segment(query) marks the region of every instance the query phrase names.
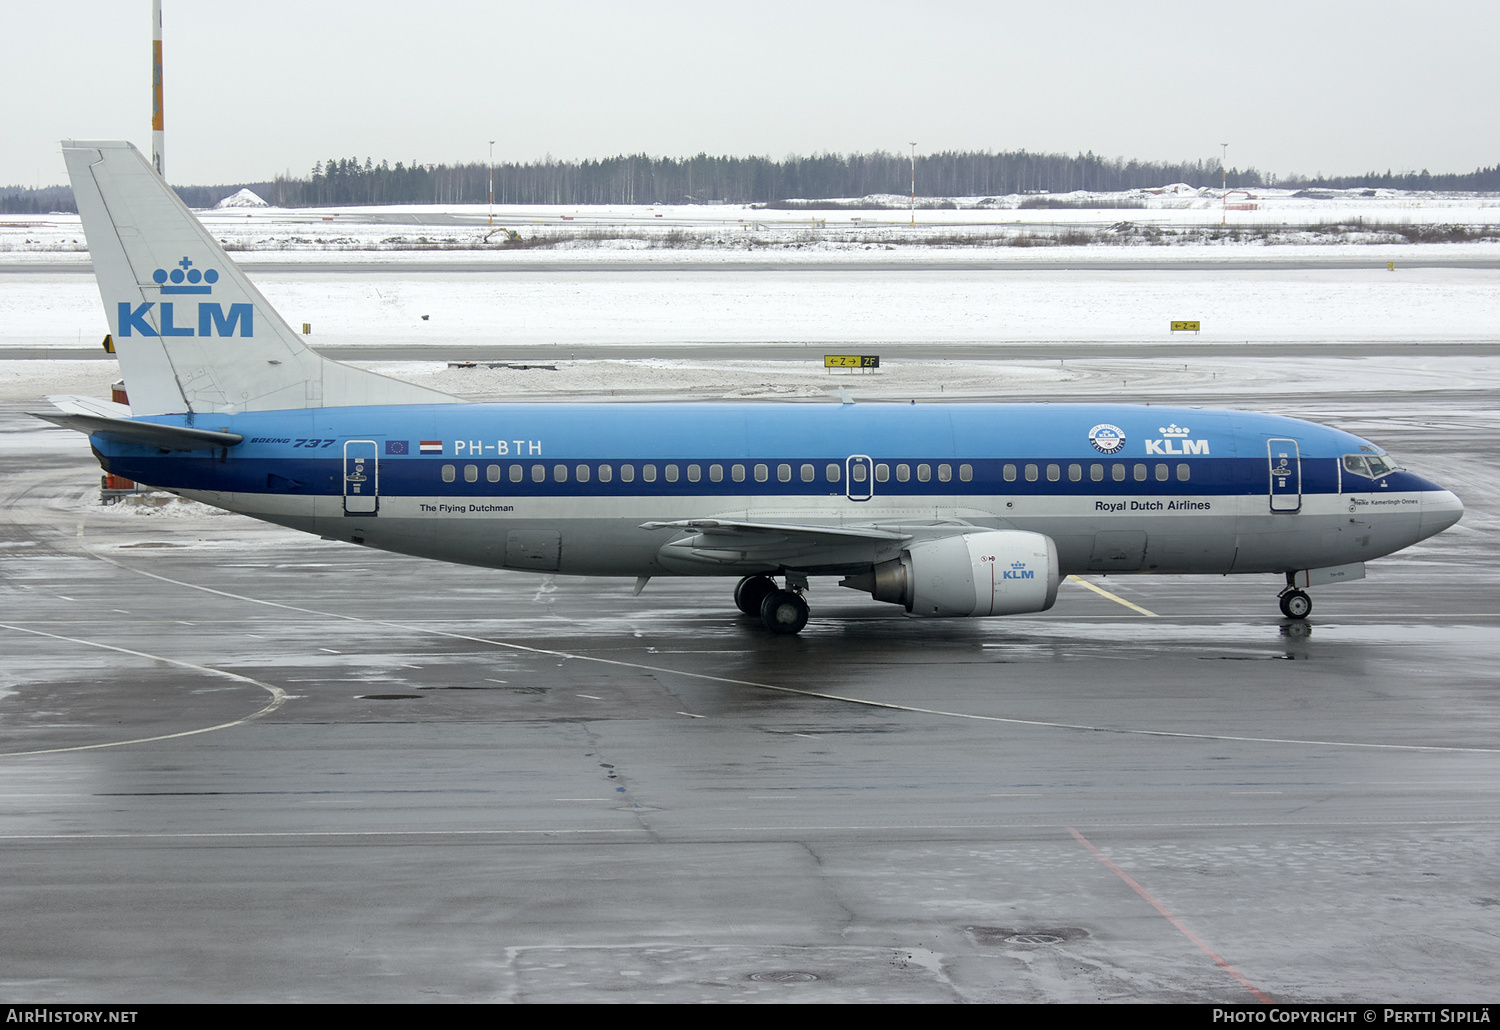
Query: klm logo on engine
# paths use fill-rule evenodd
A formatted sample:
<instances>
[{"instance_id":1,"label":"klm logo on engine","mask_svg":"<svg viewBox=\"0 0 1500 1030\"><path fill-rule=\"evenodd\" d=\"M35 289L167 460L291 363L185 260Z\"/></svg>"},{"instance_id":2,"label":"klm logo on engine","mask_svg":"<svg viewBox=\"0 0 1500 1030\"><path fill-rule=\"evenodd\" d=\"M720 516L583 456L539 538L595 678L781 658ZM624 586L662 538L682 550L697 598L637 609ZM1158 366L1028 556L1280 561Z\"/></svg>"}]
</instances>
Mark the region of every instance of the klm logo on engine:
<instances>
[{"instance_id":1,"label":"klm logo on engine","mask_svg":"<svg viewBox=\"0 0 1500 1030\"><path fill-rule=\"evenodd\" d=\"M1010 569L1004 570L1003 579L1012 580L1029 580L1035 578L1035 571L1027 568L1024 562L1014 562Z\"/></svg>"},{"instance_id":2,"label":"klm logo on engine","mask_svg":"<svg viewBox=\"0 0 1500 1030\"><path fill-rule=\"evenodd\" d=\"M128 302L118 302L118 336L127 337L137 334L144 337L253 337L253 305L249 303L231 303L226 311L222 304L200 300L196 305L196 325L189 314L184 325L175 324L185 314L178 306L180 302L164 300L160 302L155 325L149 320L157 302L146 302L134 307ZM152 276L163 297L179 295L210 295L220 273L215 269L199 270L188 256L184 256L172 270L157 268Z\"/></svg>"},{"instance_id":3,"label":"klm logo on engine","mask_svg":"<svg viewBox=\"0 0 1500 1030\"><path fill-rule=\"evenodd\" d=\"M1188 439L1190 428L1180 427L1174 423L1166 427L1159 427L1159 431L1165 439L1146 439L1145 446L1147 455L1206 455L1210 453L1208 440L1200 440Z\"/></svg>"}]
</instances>

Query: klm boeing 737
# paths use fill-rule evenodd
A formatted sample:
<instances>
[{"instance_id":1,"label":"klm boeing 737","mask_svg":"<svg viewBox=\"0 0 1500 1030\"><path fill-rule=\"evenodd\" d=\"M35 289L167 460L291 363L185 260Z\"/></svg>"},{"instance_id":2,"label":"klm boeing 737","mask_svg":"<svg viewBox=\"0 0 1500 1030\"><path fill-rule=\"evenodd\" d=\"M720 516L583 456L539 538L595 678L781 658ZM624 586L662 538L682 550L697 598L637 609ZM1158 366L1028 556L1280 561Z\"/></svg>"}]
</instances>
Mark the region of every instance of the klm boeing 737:
<instances>
[{"instance_id":1,"label":"klm boeing 737","mask_svg":"<svg viewBox=\"0 0 1500 1030\"><path fill-rule=\"evenodd\" d=\"M129 407L85 398L53 398L63 412L42 417L85 432L105 470L199 501L325 537L443 561L549 573L647 578L666 575L738 577L734 602L776 634L797 633L808 619L808 578L823 575L922 617L977 617L1046 611L1053 605L1062 575L1088 573L1284 574L1279 606L1288 619L1308 616L1311 586L1363 578L1365 564L1453 526L1464 510L1454 494L1408 470L1370 441L1307 421L1250 412L1110 404L477 404L328 360L307 348L130 143L65 141L63 149L130 402Z\"/></svg>"}]
</instances>

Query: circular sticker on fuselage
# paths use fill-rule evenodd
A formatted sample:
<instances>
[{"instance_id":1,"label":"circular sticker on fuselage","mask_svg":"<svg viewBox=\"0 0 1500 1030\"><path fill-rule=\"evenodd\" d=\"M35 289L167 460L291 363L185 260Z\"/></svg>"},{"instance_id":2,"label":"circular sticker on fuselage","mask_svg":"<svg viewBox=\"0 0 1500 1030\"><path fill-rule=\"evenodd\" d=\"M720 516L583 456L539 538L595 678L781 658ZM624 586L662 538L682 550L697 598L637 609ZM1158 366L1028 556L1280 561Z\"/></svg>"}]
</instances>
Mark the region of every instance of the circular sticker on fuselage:
<instances>
[{"instance_id":1,"label":"circular sticker on fuselage","mask_svg":"<svg viewBox=\"0 0 1500 1030\"><path fill-rule=\"evenodd\" d=\"M1100 424L1095 426L1089 431L1088 438L1095 449L1105 454L1115 454L1122 449L1126 441L1125 433L1117 426L1110 424Z\"/></svg>"}]
</instances>

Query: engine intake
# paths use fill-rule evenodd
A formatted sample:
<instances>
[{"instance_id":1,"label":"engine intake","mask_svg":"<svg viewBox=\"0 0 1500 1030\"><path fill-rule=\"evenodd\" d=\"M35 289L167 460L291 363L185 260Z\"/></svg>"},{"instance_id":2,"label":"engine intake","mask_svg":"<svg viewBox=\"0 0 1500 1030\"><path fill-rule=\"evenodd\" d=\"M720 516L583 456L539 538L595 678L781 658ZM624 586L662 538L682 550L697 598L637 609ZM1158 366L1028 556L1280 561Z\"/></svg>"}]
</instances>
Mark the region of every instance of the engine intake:
<instances>
[{"instance_id":1,"label":"engine intake","mask_svg":"<svg viewBox=\"0 0 1500 1030\"><path fill-rule=\"evenodd\" d=\"M1056 544L1046 535L1021 531L982 531L941 537L913 543L898 558L872 567L870 572L844 578L839 585L870 592L875 599L903 605L910 614L922 617L977 617L1040 612L1049 609L1055 601L1060 579Z\"/></svg>"}]
</instances>

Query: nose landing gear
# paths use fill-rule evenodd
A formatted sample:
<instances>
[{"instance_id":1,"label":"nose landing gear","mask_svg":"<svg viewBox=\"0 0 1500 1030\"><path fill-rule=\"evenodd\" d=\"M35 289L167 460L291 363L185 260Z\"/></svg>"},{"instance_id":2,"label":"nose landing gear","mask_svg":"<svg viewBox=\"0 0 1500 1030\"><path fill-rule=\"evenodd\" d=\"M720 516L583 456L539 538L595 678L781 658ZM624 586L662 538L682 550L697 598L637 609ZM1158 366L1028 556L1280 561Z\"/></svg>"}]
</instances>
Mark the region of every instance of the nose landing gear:
<instances>
[{"instance_id":1,"label":"nose landing gear","mask_svg":"<svg viewBox=\"0 0 1500 1030\"><path fill-rule=\"evenodd\" d=\"M1312 601L1309 595L1301 589L1289 587L1279 595L1279 603L1282 613L1288 618L1298 620L1305 619L1310 613L1312 609Z\"/></svg>"}]
</instances>

